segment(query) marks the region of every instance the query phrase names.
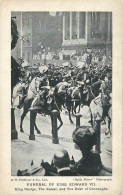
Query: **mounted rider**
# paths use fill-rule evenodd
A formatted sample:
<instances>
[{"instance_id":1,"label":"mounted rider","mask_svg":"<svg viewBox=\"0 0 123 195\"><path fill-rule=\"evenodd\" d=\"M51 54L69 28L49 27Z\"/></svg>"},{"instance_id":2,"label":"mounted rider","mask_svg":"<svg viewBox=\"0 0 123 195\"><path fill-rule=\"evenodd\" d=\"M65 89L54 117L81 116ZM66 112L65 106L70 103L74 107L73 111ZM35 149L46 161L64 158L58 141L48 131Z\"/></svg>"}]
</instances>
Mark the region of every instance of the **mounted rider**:
<instances>
[{"instance_id":1,"label":"mounted rider","mask_svg":"<svg viewBox=\"0 0 123 195\"><path fill-rule=\"evenodd\" d=\"M20 79L22 86L22 96L26 95L29 83L31 80L31 75L28 69L29 65L29 63L25 60L24 59L21 65L22 67L21 74L21 78Z\"/></svg>"},{"instance_id":2,"label":"mounted rider","mask_svg":"<svg viewBox=\"0 0 123 195\"><path fill-rule=\"evenodd\" d=\"M36 98L34 97L38 95L41 88L41 87L46 86L50 85L49 84L48 77L48 67L46 66L42 66L40 67L39 68L39 72L38 76L35 77L30 84L28 92L28 97L31 98Z\"/></svg>"},{"instance_id":3,"label":"mounted rider","mask_svg":"<svg viewBox=\"0 0 123 195\"><path fill-rule=\"evenodd\" d=\"M28 93L28 97L35 99L32 101L31 108L29 109L33 110L36 109L40 110L42 107L44 111L47 104L47 100L46 95L49 90L49 86L48 73L48 67L44 65L44 66L39 67L39 74L38 76L34 78L29 87Z\"/></svg>"},{"instance_id":4,"label":"mounted rider","mask_svg":"<svg viewBox=\"0 0 123 195\"><path fill-rule=\"evenodd\" d=\"M31 102L32 100L32 106L33 104L32 108L34 109L34 103L38 96L39 100L40 100L41 93L42 93L42 97L43 97L45 88L43 88L41 87L47 86L49 85L48 78L48 67L46 66L42 66L39 68L39 72L38 76L34 77L29 86L28 91L26 96ZM25 97L24 97L19 104L18 108L22 108L21 107L23 104ZM45 98L44 96L42 104L43 103L44 105L45 100L46 102Z\"/></svg>"}]
</instances>

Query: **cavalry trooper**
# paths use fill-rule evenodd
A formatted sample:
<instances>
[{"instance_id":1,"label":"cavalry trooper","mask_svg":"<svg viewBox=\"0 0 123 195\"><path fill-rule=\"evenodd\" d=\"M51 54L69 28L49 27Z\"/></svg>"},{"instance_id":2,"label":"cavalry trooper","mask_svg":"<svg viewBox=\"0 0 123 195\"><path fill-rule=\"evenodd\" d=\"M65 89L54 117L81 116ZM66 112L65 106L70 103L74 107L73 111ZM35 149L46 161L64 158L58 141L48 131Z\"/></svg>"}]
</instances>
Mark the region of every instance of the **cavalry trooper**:
<instances>
[{"instance_id":1,"label":"cavalry trooper","mask_svg":"<svg viewBox=\"0 0 123 195\"><path fill-rule=\"evenodd\" d=\"M49 85L48 78L48 67L46 66L41 66L39 69L39 75L35 77L34 77L29 86L27 94L27 97L33 104L35 100L35 98L39 97L40 94L39 94L42 90L42 92L45 90L40 87L47 86ZM24 101L24 98L22 98L22 101L20 101L18 108L20 108Z\"/></svg>"},{"instance_id":2,"label":"cavalry trooper","mask_svg":"<svg viewBox=\"0 0 123 195\"><path fill-rule=\"evenodd\" d=\"M107 123L105 121L106 115L108 118L108 112L111 105L110 101L111 99L110 95L112 92L112 69L108 67L106 70L106 75L104 81L102 81L101 88L102 99L103 105L103 115L102 117L104 121L102 124L103 124ZM106 131L105 133L106 135L108 131Z\"/></svg>"},{"instance_id":3,"label":"cavalry trooper","mask_svg":"<svg viewBox=\"0 0 123 195\"><path fill-rule=\"evenodd\" d=\"M48 67L46 66L43 66L39 67L39 72L38 76L34 77L34 78L30 84L29 87L28 94L28 98L30 98L28 99L33 98L37 95L38 95L39 91L42 86L47 86L49 85L48 76Z\"/></svg>"},{"instance_id":4,"label":"cavalry trooper","mask_svg":"<svg viewBox=\"0 0 123 195\"><path fill-rule=\"evenodd\" d=\"M112 70L109 68L107 68L106 71L106 73L104 81L102 81L101 89L102 93L108 94L106 93L111 93L112 89L112 80L111 82L112 74Z\"/></svg>"},{"instance_id":5,"label":"cavalry trooper","mask_svg":"<svg viewBox=\"0 0 123 195\"><path fill-rule=\"evenodd\" d=\"M41 101L40 98L38 98L39 110L40 108L40 106L43 105L43 107L46 106L47 102L46 98L44 94L45 94L46 86L49 86L48 73L48 67L44 65L40 67L39 68L39 75L33 79L29 87L28 93L28 97L29 99L33 99L31 106L31 109L34 109L35 106L35 102L37 105L36 101L37 103L37 97L42 96L41 100L42 99Z\"/></svg>"},{"instance_id":6,"label":"cavalry trooper","mask_svg":"<svg viewBox=\"0 0 123 195\"><path fill-rule=\"evenodd\" d=\"M28 63L25 59L22 64L21 78L22 88L23 89L22 92L22 96L26 95L28 86L30 81L31 81L31 75L29 69L28 71L29 65Z\"/></svg>"}]
</instances>

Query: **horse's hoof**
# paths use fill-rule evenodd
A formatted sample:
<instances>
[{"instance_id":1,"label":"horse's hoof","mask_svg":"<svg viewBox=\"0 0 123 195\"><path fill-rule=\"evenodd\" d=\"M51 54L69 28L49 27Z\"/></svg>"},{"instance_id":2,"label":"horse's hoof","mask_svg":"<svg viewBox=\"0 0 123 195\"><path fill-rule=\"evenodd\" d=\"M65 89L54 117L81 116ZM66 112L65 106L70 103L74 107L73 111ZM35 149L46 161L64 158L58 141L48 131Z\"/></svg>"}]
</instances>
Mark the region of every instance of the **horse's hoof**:
<instances>
[{"instance_id":1,"label":"horse's hoof","mask_svg":"<svg viewBox=\"0 0 123 195\"><path fill-rule=\"evenodd\" d=\"M105 135L107 135L111 132L110 131L108 128L105 132Z\"/></svg>"},{"instance_id":2,"label":"horse's hoof","mask_svg":"<svg viewBox=\"0 0 123 195\"><path fill-rule=\"evenodd\" d=\"M73 123L74 125L73 121L70 121L72 125Z\"/></svg>"},{"instance_id":3,"label":"horse's hoof","mask_svg":"<svg viewBox=\"0 0 123 195\"><path fill-rule=\"evenodd\" d=\"M91 123L91 120L89 120L88 123Z\"/></svg>"},{"instance_id":4,"label":"horse's hoof","mask_svg":"<svg viewBox=\"0 0 123 195\"><path fill-rule=\"evenodd\" d=\"M106 123L107 122L102 122L102 125L105 125Z\"/></svg>"},{"instance_id":5,"label":"horse's hoof","mask_svg":"<svg viewBox=\"0 0 123 195\"><path fill-rule=\"evenodd\" d=\"M24 133L23 129L20 129L20 132Z\"/></svg>"},{"instance_id":6,"label":"horse's hoof","mask_svg":"<svg viewBox=\"0 0 123 195\"><path fill-rule=\"evenodd\" d=\"M41 134L41 133L38 129L37 134Z\"/></svg>"}]
</instances>

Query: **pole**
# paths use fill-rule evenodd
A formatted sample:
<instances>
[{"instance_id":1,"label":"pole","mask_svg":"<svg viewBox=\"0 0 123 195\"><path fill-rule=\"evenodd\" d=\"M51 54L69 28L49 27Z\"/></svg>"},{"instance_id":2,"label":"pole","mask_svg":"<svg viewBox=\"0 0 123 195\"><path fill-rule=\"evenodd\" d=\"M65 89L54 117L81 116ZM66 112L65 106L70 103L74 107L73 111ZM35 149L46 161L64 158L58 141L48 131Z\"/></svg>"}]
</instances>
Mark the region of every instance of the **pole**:
<instances>
[{"instance_id":1,"label":"pole","mask_svg":"<svg viewBox=\"0 0 123 195\"><path fill-rule=\"evenodd\" d=\"M96 152L100 154L101 153L100 144L101 130L101 126L102 118L99 113L97 113L96 122L96 126L95 130L96 128L97 139L96 148L95 146Z\"/></svg>"},{"instance_id":2,"label":"pole","mask_svg":"<svg viewBox=\"0 0 123 195\"><path fill-rule=\"evenodd\" d=\"M79 39L79 12L77 12L77 39Z\"/></svg>"},{"instance_id":3,"label":"pole","mask_svg":"<svg viewBox=\"0 0 123 195\"><path fill-rule=\"evenodd\" d=\"M72 12L70 12L70 40L72 40Z\"/></svg>"},{"instance_id":4,"label":"pole","mask_svg":"<svg viewBox=\"0 0 123 195\"><path fill-rule=\"evenodd\" d=\"M78 113L79 114L74 115L76 116L76 128L80 126L80 119L82 115Z\"/></svg>"},{"instance_id":5,"label":"pole","mask_svg":"<svg viewBox=\"0 0 123 195\"><path fill-rule=\"evenodd\" d=\"M23 44L23 40L22 35L23 37L22 32L22 24L23 26L22 19L22 11L21 13L21 59L23 56L23 50L22 52L23 48L22 50Z\"/></svg>"},{"instance_id":6,"label":"pole","mask_svg":"<svg viewBox=\"0 0 123 195\"><path fill-rule=\"evenodd\" d=\"M63 20L63 44L65 40L65 15L64 13Z\"/></svg>"},{"instance_id":7,"label":"pole","mask_svg":"<svg viewBox=\"0 0 123 195\"><path fill-rule=\"evenodd\" d=\"M18 139L18 132L16 131L15 118L14 112L15 108L11 108L11 140L16 139Z\"/></svg>"},{"instance_id":8,"label":"pole","mask_svg":"<svg viewBox=\"0 0 123 195\"><path fill-rule=\"evenodd\" d=\"M52 130L52 143L57 144L59 144L58 134L57 127L57 119L58 111L57 110L53 110L51 114Z\"/></svg>"},{"instance_id":9,"label":"pole","mask_svg":"<svg viewBox=\"0 0 123 195\"><path fill-rule=\"evenodd\" d=\"M31 109L30 114L30 131L29 140L35 140L34 129L35 121L36 115L35 111L32 111Z\"/></svg>"}]
</instances>

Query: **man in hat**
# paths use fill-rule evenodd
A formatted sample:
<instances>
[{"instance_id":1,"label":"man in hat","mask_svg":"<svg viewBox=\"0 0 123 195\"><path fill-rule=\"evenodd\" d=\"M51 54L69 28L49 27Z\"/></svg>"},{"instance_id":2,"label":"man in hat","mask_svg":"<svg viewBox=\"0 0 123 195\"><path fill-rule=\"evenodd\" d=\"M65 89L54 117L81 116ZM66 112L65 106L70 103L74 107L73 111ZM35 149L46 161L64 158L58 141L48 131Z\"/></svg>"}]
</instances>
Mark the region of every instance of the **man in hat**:
<instances>
[{"instance_id":1,"label":"man in hat","mask_svg":"<svg viewBox=\"0 0 123 195\"><path fill-rule=\"evenodd\" d=\"M101 162L100 155L91 151L93 146L96 145L97 139L97 135L93 128L89 126L81 126L77 128L74 131L72 136L77 148L79 148L82 154L82 158L76 163L75 167L75 171L78 175L91 176L97 176L99 171L101 167Z\"/></svg>"}]
</instances>

